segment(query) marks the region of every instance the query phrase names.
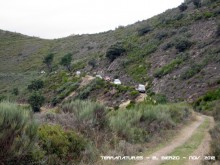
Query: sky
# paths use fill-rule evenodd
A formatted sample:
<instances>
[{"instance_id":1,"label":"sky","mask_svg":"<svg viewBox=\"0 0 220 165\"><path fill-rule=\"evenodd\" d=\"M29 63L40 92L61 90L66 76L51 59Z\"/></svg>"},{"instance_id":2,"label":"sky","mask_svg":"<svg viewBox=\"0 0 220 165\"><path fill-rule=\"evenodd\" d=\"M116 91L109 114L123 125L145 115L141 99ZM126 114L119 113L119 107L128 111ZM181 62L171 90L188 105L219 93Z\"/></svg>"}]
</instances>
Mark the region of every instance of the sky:
<instances>
[{"instance_id":1,"label":"sky","mask_svg":"<svg viewBox=\"0 0 220 165\"><path fill-rule=\"evenodd\" d=\"M119 26L124 26L147 19L153 16L161 13L169 9L179 6L184 0L0 0L0 29L42 38L51 39L65 37L74 34L86 34L97 33L112 30Z\"/></svg>"}]
</instances>

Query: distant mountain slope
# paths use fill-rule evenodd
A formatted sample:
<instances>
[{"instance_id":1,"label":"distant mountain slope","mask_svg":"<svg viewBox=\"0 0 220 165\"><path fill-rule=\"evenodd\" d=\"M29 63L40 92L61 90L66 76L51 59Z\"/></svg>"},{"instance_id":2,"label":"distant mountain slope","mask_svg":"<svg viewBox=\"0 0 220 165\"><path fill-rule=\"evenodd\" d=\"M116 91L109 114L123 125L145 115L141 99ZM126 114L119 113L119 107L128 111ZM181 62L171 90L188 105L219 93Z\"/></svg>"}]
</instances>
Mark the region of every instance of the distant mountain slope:
<instances>
[{"instance_id":1,"label":"distant mountain slope","mask_svg":"<svg viewBox=\"0 0 220 165\"><path fill-rule=\"evenodd\" d=\"M119 27L113 31L89 35L77 35L59 39L51 40L45 40L4 31L0 31L0 78L1 83L5 89L0 91L0 93L4 93L13 88L13 82L9 83L14 78L13 74L32 75L28 80L36 78L35 74L39 73L42 69L46 69L42 62L43 57L50 53L55 53L54 70L60 70L59 62L61 57L67 53L73 53L73 58L72 65L73 71L80 69L91 74L95 72L113 77L119 77L123 83L133 85L139 83L148 84L149 92L153 92L165 94L171 100L195 99L210 89L220 87L220 38L217 34L217 30L220 26L218 20L220 20L220 0L207 0L202 3L201 7L197 7L190 1L184 2L187 7L183 12L178 8L172 9L150 19L143 21L124 27ZM118 47L125 49L125 53L111 61L106 57L106 53L110 48L114 50ZM20 77L15 86L27 83L28 81ZM93 68L87 64L92 60L96 62L96 67Z\"/></svg>"}]
</instances>

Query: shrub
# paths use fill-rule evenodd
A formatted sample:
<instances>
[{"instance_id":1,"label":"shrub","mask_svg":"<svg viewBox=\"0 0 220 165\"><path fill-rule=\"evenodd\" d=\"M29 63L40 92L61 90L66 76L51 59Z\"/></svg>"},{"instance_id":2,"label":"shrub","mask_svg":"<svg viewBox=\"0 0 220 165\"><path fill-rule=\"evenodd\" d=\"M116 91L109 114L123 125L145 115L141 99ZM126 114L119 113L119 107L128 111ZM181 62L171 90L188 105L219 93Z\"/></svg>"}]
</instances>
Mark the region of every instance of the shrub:
<instances>
[{"instance_id":1,"label":"shrub","mask_svg":"<svg viewBox=\"0 0 220 165\"><path fill-rule=\"evenodd\" d=\"M35 149L37 130L38 125L33 121L31 120L29 111L15 104L7 102L1 102L0 105L0 130L1 134L0 139L0 147L1 145L0 154L0 159L2 164L17 164L19 160L20 165L21 164L27 164L32 163L29 161L35 161L30 159L34 158L32 156L32 155Z\"/></svg>"},{"instance_id":2,"label":"shrub","mask_svg":"<svg viewBox=\"0 0 220 165\"><path fill-rule=\"evenodd\" d=\"M182 78L180 79L186 80L192 77L196 74L200 72L202 69L203 65L201 64L196 64L192 65L189 69L182 73L180 77Z\"/></svg>"},{"instance_id":3,"label":"shrub","mask_svg":"<svg viewBox=\"0 0 220 165\"><path fill-rule=\"evenodd\" d=\"M18 88L14 88L13 87L12 94L16 96L20 93L19 92Z\"/></svg>"},{"instance_id":4,"label":"shrub","mask_svg":"<svg viewBox=\"0 0 220 165\"><path fill-rule=\"evenodd\" d=\"M218 38L220 35L220 22L217 27L217 29L216 34Z\"/></svg>"},{"instance_id":5,"label":"shrub","mask_svg":"<svg viewBox=\"0 0 220 165\"><path fill-rule=\"evenodd\" d=\"M193 43L188 40L184 38L179 38L181 39L177 39L175 43L175 47L179 52L183 52L187 49L191 47L192 44Z\"/></svg>"},{"instance_id":6,"label":"shrub","mask_svg":"<svg viewBox=\"0 0 220 165\"><path fill-rule=\"evenodd\" d=\"M201 0L194 0L192 1L193 3L196 8L200 8L201 6Z\"/></svg>"},{"instance_id":7,"label":"shrub","mask_svg":"<svg viewBox=\"0 0 220 165\"><path fill-rule=\"evenodd\" d=\"M95 59L91 59L88 63L92 68L95 68L96 67L96 63L97 63Z\"/></svg>"},{"instance_id":8,"label":"shrub","mask_svg":"<svg viewBox=\"0 0 220 165\"><path fill-rule=\"evenodd\" d=\"M85 150L86 142L83 138L79 136L74 132L70 130L66 131L63 129L58 125L50 125L44 124L39 127L38 131L40 146L46 153L47 157L53 155L58 158L60 162L65 163L67 163L79 161L82 157L82 152Z\"/></svg>"},{"instance_id":9,"label":"shrub","mask_svg":"<svg viewBox=\"0 0 220 165\"><path fill-rule=\"evenodd\" d=\"M90 129L93 127L96 127L100 129L104 127L106 123L105 116L106 118L106 111L105 107L99 104L88 101L83 101L78 100L74 101L69 102L71 103L66 103L61 107L63 112L66 113L73 113L76 119L76 126L79 130Z\"/></svg>"},{"instance_id":10,"label":"shrub","mask_svg":"<svg viewBox=\"0 0 220 165\"><path fill-rule=\"evenodd\" d=\"M40 112L40 109L43 104L45 99L40 93L36 92L35 92L28 98L28 102L31 106L33 111L36 112Z\"/></svg>"},{"instance_id":11,"label":"shrub","mask_svg":"<svg viewBox=\"0 0 220 165\"><path fill-rule=\"evenodd\" d=\"M37 91L42 88L44 87L44 82L41 80L33 80L29 86L28 84L28 90L30 91L34 90L32 91Z\"/></svg>"},{"instance_id":12,"label":"shrub","mask_svg":"<svg viewBox=\"0 0 220 165\"><path fill-rule=\"evenodd\" d=\"M185 11L188 7L186 3L183 3L178 7L181 12Z\"/></svg>"},{"instance_id":13,"label":"shrub","mask_svg":"<svg viewBox=\"0 0 220 165\"><path fill-rule=\"evenodd\" d=\"M173 43L170 42L166 44L162 47L163 50L167 50L172 47L173 47Z\"/></svg>"},{"instance_id":14,"label":"shrub","mask_svg":"<svg viewBox=\"0 0 220 165\"><path fill-rule=\"evenodd\" d=\"M157 39L161 40L167 37L168 35L168 33L164 31L162 31L158 32L155 36Z\"/></svg>"},{"instance_id":15,"label":"shrub","mask_svg":"<svg viewBox=\"0 0 220 165\"><path fill-rule=\"evenodd\" d=\"M165 75L173 71L176 67L180 65L183 61L182 59L176 59L174 60L173 60L169 63L165 65L161 68L157 69L154 74L154 76L160 78Z\"/></svg>"},{"instance_id":16,"label":"shrub","mask_svg":"<svg viewBox=\"0 0 220 165\"><path fill-rule=\"evenodd\" d=\"M138 29L138 35L141 36L145 35L151 31L152 31L152 28L150 26L146 26L144 27L140 27L142 28Z\"/></svg>"},{"instance_id":17,"label":"shrub","mask_svg":"<svg viewBox=\"0 0 220 165\"><path fill-rule=\"evenodd\" d=\"M120 56L124 53L126 52L126 51L120 43L118 43L116 44L111 46L107 49L106 56L111 62L115 60L116 58Z\"/></svg>"}]
</instances>

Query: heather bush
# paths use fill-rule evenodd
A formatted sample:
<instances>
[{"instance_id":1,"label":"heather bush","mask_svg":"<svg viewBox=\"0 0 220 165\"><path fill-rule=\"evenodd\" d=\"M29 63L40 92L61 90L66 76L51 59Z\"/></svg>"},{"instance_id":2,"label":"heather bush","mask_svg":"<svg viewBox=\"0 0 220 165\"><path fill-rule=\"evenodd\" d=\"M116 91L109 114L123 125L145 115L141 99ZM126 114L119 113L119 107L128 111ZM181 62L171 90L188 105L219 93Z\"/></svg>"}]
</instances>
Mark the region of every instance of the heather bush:
<instances>
[{"instance_id":1,"label":"heather bush","mask_svg":"<svg viewBox=\"0 0 220 165\"><path fill-rule=\"evenodd\" d=\"M37 157L35 144L37 140L37 130L38 126L36 122L32 120L31 119L30 115L30 111L23 108L13 103L7 102L1 102L0 105L0 149L0 156L1 164L17 164L19 160L20 165L21 164L28 164L33 162L31 161L36 161L33 156L35 153L35 158Z\"/></svg>"}]
</instances>

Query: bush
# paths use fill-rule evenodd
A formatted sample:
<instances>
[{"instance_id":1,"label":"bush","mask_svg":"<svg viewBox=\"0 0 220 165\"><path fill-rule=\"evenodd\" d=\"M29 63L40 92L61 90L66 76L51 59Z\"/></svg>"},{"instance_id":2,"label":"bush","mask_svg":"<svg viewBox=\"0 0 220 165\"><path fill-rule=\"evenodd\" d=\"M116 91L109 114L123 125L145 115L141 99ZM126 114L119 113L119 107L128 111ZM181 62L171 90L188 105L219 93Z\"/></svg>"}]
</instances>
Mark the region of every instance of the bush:
<instances>
[{"instance_id":1,"label":"bush","mask_svg":"<svg viewBox=\"0 0 220 165\"><path fill-rule=\"evenodd\" d=\"M45 99L40 93L36 92L35 92L28 98L28 102L31 106L33 111L36 112L40 112L40 109L43 104Z\"/></svg>"},{"instance_id":2,"label":"bush","mask_svg":"<svg viewBox=\"0 0 220 165\"><path fill-rule=\"evenodd\" d=\"M77 135L77 134L70 130L66 131L63 129L58 125L50 125L44 124L39 127L38 131L40 146L46 153L47 157L49 157L53 154L58 160L59 161L63 163L78 162L82 157L82 152L85 150L86 142L83 138Z\"/></svg>"},{"instance_id":3,"label":"bush","mask_svg":"<svg viewBox=\"0 0 220 165\"><path fill-rule=\"evenodd\" d=\"M41 80L33 80L29 86L28 84L28 90L30 91L34 90L32 91L37 91L42 88L44 87L44 82Z\"/></svg>"},{"instance_id":4,"label":"bush","mask_svg":"<svg viewBox=\"0 0 220 165\"><path fill-rule=\"evenodd\" d=\"M105 116L106 118L106 111L105 107L99 104L88 101L83 101L77 100L75 101L71 101L70 103L66 103L61 107L63 112L66 113L73 113L76 119L76 126L79 130L90 129L93 127L98 127L96 128L101 129L105 127L106 121Z\"/></svg>"},{"instance_id":5,"label":"bush","mask_svg":"<svg viewBox=\"0 0 220 165\"><path fill-rule=\"evenodd\" d=\"M200 8L201 6L201 0L194 0L192 1L193 3L196 8Z\"/></svg>"},{"instance_id":6,"label":"bush","mask_svg":"<svg viewBox=\"0 0 220 165\"><path fill-rule=\"evenodd\" d=\"M178 7L181 12L185 11L188 7L187 4L183 3Z\"/></svg>"},{"instance_id":7,"label":"bush","mask_svg":"<svg viewBox=\"0 0 220 165\"><path fill-rule=\"evenodd\" d=\"M116 58L120 56L124 53L126 52L126 51L120 43L118 43L116 44L111 46L107 49L106 56L111 62L115 60Z\"/></svg>"},{"instance_id":8,"label":"bush","mask_svg":"<svg viewBox=\"0 0 220 165\"><path fill-rule=\"evenodd\" d=\"M72 54L70 53L69 53L65 55L61 58L60 65L62 65L66 67L68 71L71 71L71 67L70 66L72 58Z\"/></svg>"},{"instance_id":9,"label":"bush","mask_svg":"<svg viewBox=\"0 0 220 165\"><path fill-rule=\"evenodd\" d=\"M138 30L138 35L141 36L145 35L151 31L152 31L152 28L149 26L145 26L147 27L142 27L139 29Z\"/></svg>"},{"instance_id":10,"label":"bush","mask_svg":"<svg viewBox=\"0 0 220 165\"><path fill-rule=\"evenodd\" d=\"M19 92L18 88L14 88L13 87L12 94L16 96L20 93Z\"/></svg>"},{"instance_id":11,"label":"bush","mask_svg":"<svg viewBox=\"0 0 220 165\"><path fill-rule=\"evenodd\" d=\"M160 68L155 71L154 75L155 77L160 78L165 75L171 72L183 62L183 60L181 59L175 59L173 60L169 63Z\"/></svg>"},{"instance_id":12,"label":"bush","mask_svg":"<svg viewBox=\"0 0 220 165\"><path fill-rule=\"evenodd\" d=\"M164 31L162 31L158 32L155 36L157 39L161 40L167 37L168 35L168 33Z\"/></svg>"},{"instance_id":13,"label":"bush","mask_svg":"<svg viewBox=\"0 0 220 165\"><path fill-rule=\"evenodd\" d=\"M196 74L200 72L202 69L203 65L201 64L196 64L192 65L189 69L182 73L180 77L182 78L180 79L186 80L192 77Z\"/></svg>"},{"instance_id":14,"label":"bush","mask_svg":"<svg viewBox=\"0 0 220 165\"><path fill-rule=\"evenodd\" d=\"M31 120L29 111L15 104L7 102L1 102L0 105L0 130L1 134L0 139L0 147L1 145L0 154L0 159L2 164L17 164L19 160L19 164L27 164L32 163L29 161L34 161L32 155L34 153L36 140L37 130L38 125L33 121Z\"/></svg>"},{"instance_id":15,"label":"bush","mask_svg":"<svg viewBox=\"0 0 220 165\"><path fill-rule=\"evenodd\" d=\"M188 40L184 38L180 38L182 39L177 39L175 43L175 47L179 52L183 52L189 48L190 48L192 44L193 43Z\"/></svg>"},{"instance_id":16,"label":"bush","mask_svg":"<svg viewBox=\"0 0 220 165\"><path fill-rule=\"evenodd\" d=\"M216 34L218 38L220 35L220 22L217 27L217 29Z\"/></svg>"}]
</instances>

